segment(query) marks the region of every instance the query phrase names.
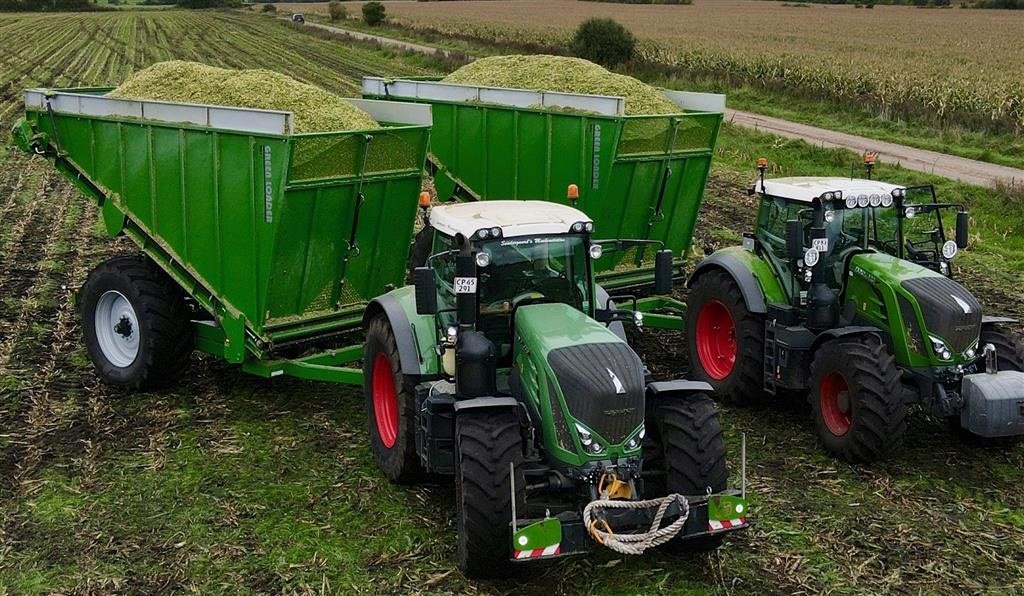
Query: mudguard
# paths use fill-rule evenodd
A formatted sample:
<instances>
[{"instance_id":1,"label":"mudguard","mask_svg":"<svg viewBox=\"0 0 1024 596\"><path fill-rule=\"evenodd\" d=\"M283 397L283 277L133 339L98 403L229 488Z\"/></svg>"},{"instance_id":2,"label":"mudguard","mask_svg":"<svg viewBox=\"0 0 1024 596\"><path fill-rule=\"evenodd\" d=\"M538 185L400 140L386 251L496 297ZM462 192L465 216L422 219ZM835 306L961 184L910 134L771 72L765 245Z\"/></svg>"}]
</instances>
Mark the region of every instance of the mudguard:
<instances>
[{"instance_id":1,"label":"mudguard","mask_svg":"<svg viewBox=\"0 0 1024 596\"><path fill-rule=\"evenodd\" d=\"M981 322L982 326L989 325L999 324L1004 323L1017 323L1019 320L1010 317L992 316L983 315Z\"/></svg>"},{"instance_id":2,"label":"mudguard","mask_svg":"<svg viewBox=\"0 0 1024 596\"><path fill-rule=\"evenodd\" d=\"M477 397L477 398L458 400L453 404L453 410L457 413L469 410L490 408L513 409L518 409L520 404L518 400L512 397Z\"/></svg>"},{"instance_id":3,"label":"mudguard","mask_svg":"<svg viewBox=\"0 0 1024 596\"><path fill-rule=\"evenodd\" d=\"M702 261L696 268L686 283L691 288L699 277L718 268L729 273L740 289L749 312L763 314L767 313L767 302L787 303L783 292L769 266L752 253L740 247L730 247L716 252Z\"/></svg>"},{"instance_id":4,"label":"mudguard","mask_svg":"<svg viewBox=\"0 0 1024 596\"><path fill-rule=\"evenodd\" d=\"M371 319L381 313L385 314L390 324L396 340L403 375L413 375L417 376L422 374L420 358L417 349L417 343L412 324L398 300L390 294L385 294L374 299L367 305L363 317L363 327L365 331Z\"/></svg>"},{"instance_id":5,"label":"mudguard","mask_svg":"<svg viewBox=\"0 0 1024 596\"><path fill-rule=\"evenodd\" d=\"M826 330L815 337L811 347L812 351L825 342L840 338L871 333L876 335L891 347L888 335L884 330L871 326L847 326Z\"/></svg>"},{"instance_id":6,"label":"mudguard","mask_svg":"<svg viewBox=\"0 0 1024 596\"><path fill-rule=\"evenodd\" d=\"M653 398L662 397L666 397L670 394L681 393L690 393L699 392L712 393L713 389L710 384L702 381L680 380L672 380L674 381L652 382L647 384L646 389L647 396Z\"/></svg>"}]
</instances>

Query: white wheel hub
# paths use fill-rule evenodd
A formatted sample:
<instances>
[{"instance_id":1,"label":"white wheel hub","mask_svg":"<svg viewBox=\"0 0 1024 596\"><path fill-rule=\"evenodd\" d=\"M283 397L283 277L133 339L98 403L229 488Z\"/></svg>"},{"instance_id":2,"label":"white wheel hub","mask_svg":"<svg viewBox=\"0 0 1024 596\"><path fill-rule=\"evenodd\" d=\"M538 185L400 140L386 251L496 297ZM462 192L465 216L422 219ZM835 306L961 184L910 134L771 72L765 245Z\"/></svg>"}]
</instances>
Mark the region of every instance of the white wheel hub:
<instances>
[{"instance_id":1,"label":"white wheel hub","mask_svg":"<svg viewBox=\"0 0 1024 596\"><path fill-rule=\"evenodd\" d=\"M126 368L134 362L139 352L140 331L136 314L129 300L122 294L115 290L106 291L100 298L95 309L94 325L99 347L106 359L113 365L120 368Z\"/></svg>"}]
</instances>

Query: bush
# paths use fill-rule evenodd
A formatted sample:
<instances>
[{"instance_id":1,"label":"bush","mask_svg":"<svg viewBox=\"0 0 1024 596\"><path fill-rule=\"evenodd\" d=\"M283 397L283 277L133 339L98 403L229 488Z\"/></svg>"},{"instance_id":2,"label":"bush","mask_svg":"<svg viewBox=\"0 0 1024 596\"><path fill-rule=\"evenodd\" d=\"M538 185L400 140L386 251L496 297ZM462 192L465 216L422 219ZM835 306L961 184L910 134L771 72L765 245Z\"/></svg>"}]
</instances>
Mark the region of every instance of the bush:
<instances>
[{"instance_id":1,"label":"bush","mask_svg":"<svg viewBox=\"0 0 1024 596\"><path fill-rule=\"evenodd\" d=\"M275 5L271 4L267 3L269 4L265 4L261 7L261 11L265 13L276 13L277 9Z\"/></svg>"},{"instance_id":2,"label":"bush","mask_svg":"<svg viewBox=\"0 0 1024 596\"><path fill-rule=\"evenodd\" d=\"M369 2L362 7L362 12L363 18L366 24L371 26L375 26L383 22L386 17L386 11L384 5L379 2L373 1L375 2Z\"/></svg>"},{"instance_id":3,"label":"bush","mask_svg":"<svg viewBox=\"0 0 1024 596\"><path fill-rule=\"evenodd\" d=\"M635 54L636 40L632 33L622 25L610 18L592 18L583 22L575 32L571 45L572 52L577 56L610 68L631 60Z\"/></svg>"},{"instance_id":4,"label":"bush","mask_svg":"<svg viewBox=\"0 0 1024 596\"><path fill-rule=\"evenodd\" d=\"M328 12L330 20L333 21L343 20L347 18L347 8L338 0L332 0L328 5Z\"/></svg>"}]
</instances>

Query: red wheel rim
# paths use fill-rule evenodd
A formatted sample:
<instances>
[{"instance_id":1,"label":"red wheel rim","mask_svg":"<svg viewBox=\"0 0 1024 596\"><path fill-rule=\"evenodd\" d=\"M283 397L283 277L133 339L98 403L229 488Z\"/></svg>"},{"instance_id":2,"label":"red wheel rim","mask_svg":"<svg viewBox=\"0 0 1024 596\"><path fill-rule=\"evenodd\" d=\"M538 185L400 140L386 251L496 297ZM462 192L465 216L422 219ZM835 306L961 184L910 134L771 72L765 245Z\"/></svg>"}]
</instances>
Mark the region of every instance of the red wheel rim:
<instances>
[{"instance_id":1,"label":"red wheel rim","mask_svg":"<svg viewBox=\"0 0 1024 596\"><path fill-rule=\"evenodd\" d=\"M374 362L372 385L372 395L374 416L379 438L385 447L390 449L394 446L397 437L398 415L397 393L389 360L385 354L379 353Z\"/></svg>"},{"instance_id":2,"label":"red wheel rim","mask_svg":"<svg viewBox=\"0 0 1024 596\"><path fill-rule=\"evenodd\" d=\"M848 385L845 379L840 373L834 371L827 374L822 380L819 387L821 415L826 426L831 433L836 436L843 436L850 430L852 416L852 407Z\"/></svg>"},{"instance_id":3,"label":"red wheel rim","mask_svg":"<svg viewBox=\"0 0 1024 596\"><path fill-rule=\"evenodd\" d=\"M737 349L735 326L731 313L724 304L716 300L711 300L703 305L698 314L695 333L697 355L704 370L714 380L722 380L730 375L735 365Z\"/></svg>"}]
</instances>

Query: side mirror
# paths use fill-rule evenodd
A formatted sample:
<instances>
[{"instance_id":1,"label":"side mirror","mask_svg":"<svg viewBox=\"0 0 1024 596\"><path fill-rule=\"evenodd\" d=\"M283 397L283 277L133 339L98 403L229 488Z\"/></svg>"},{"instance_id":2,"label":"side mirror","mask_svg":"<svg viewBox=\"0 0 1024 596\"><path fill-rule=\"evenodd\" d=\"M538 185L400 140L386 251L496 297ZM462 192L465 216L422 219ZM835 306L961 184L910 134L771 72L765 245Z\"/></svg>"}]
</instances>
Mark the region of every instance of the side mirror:
<instances>
[{"instance_id":1,"label":"side mirror","mask_svg":"<svg viewBox=\"0 0 1024 596\"><path fill-rule=\"evenodd\" d=\"M801 259L804 253L803 240L803 228L800 220L787 220L786 225L786 247L789 258L794 261Z\"/></svg>"},{"instance_id":2,"label":"side mirror","mask_svg":"<svg viewBox=\"0 0 1024 596\"><path fill-rule=\"evenodd\" d=\"M413 278L415 291L416 311L418 315L434 315L438 312L436 279L433 269L429 267L418 267L414 269Z\"/></svg>"},{"instance_id":3,"label":"side mirror","mask_svg":"<svg viewBox=\"0 0 1024 596\"><path fill-rule=\"evenodd\" d=\"M955 238L956 244L959 249L966 249L968 244L969 236L969 214L965 210L957 213L956 221Z\"/></svg>"},{"instance_id":4,"label":"side mirror","mask_svg":"<svg viewBox=\"0 0 1024 596\"><path fill-rule=\"evenodd\" d=\"M660 250L655 255L655 263L654 270L655 274L654 287L654 293L661 295L666 295L671 293L673 285L673 254L671 250Z\"/></svg>"}]
</instances>

